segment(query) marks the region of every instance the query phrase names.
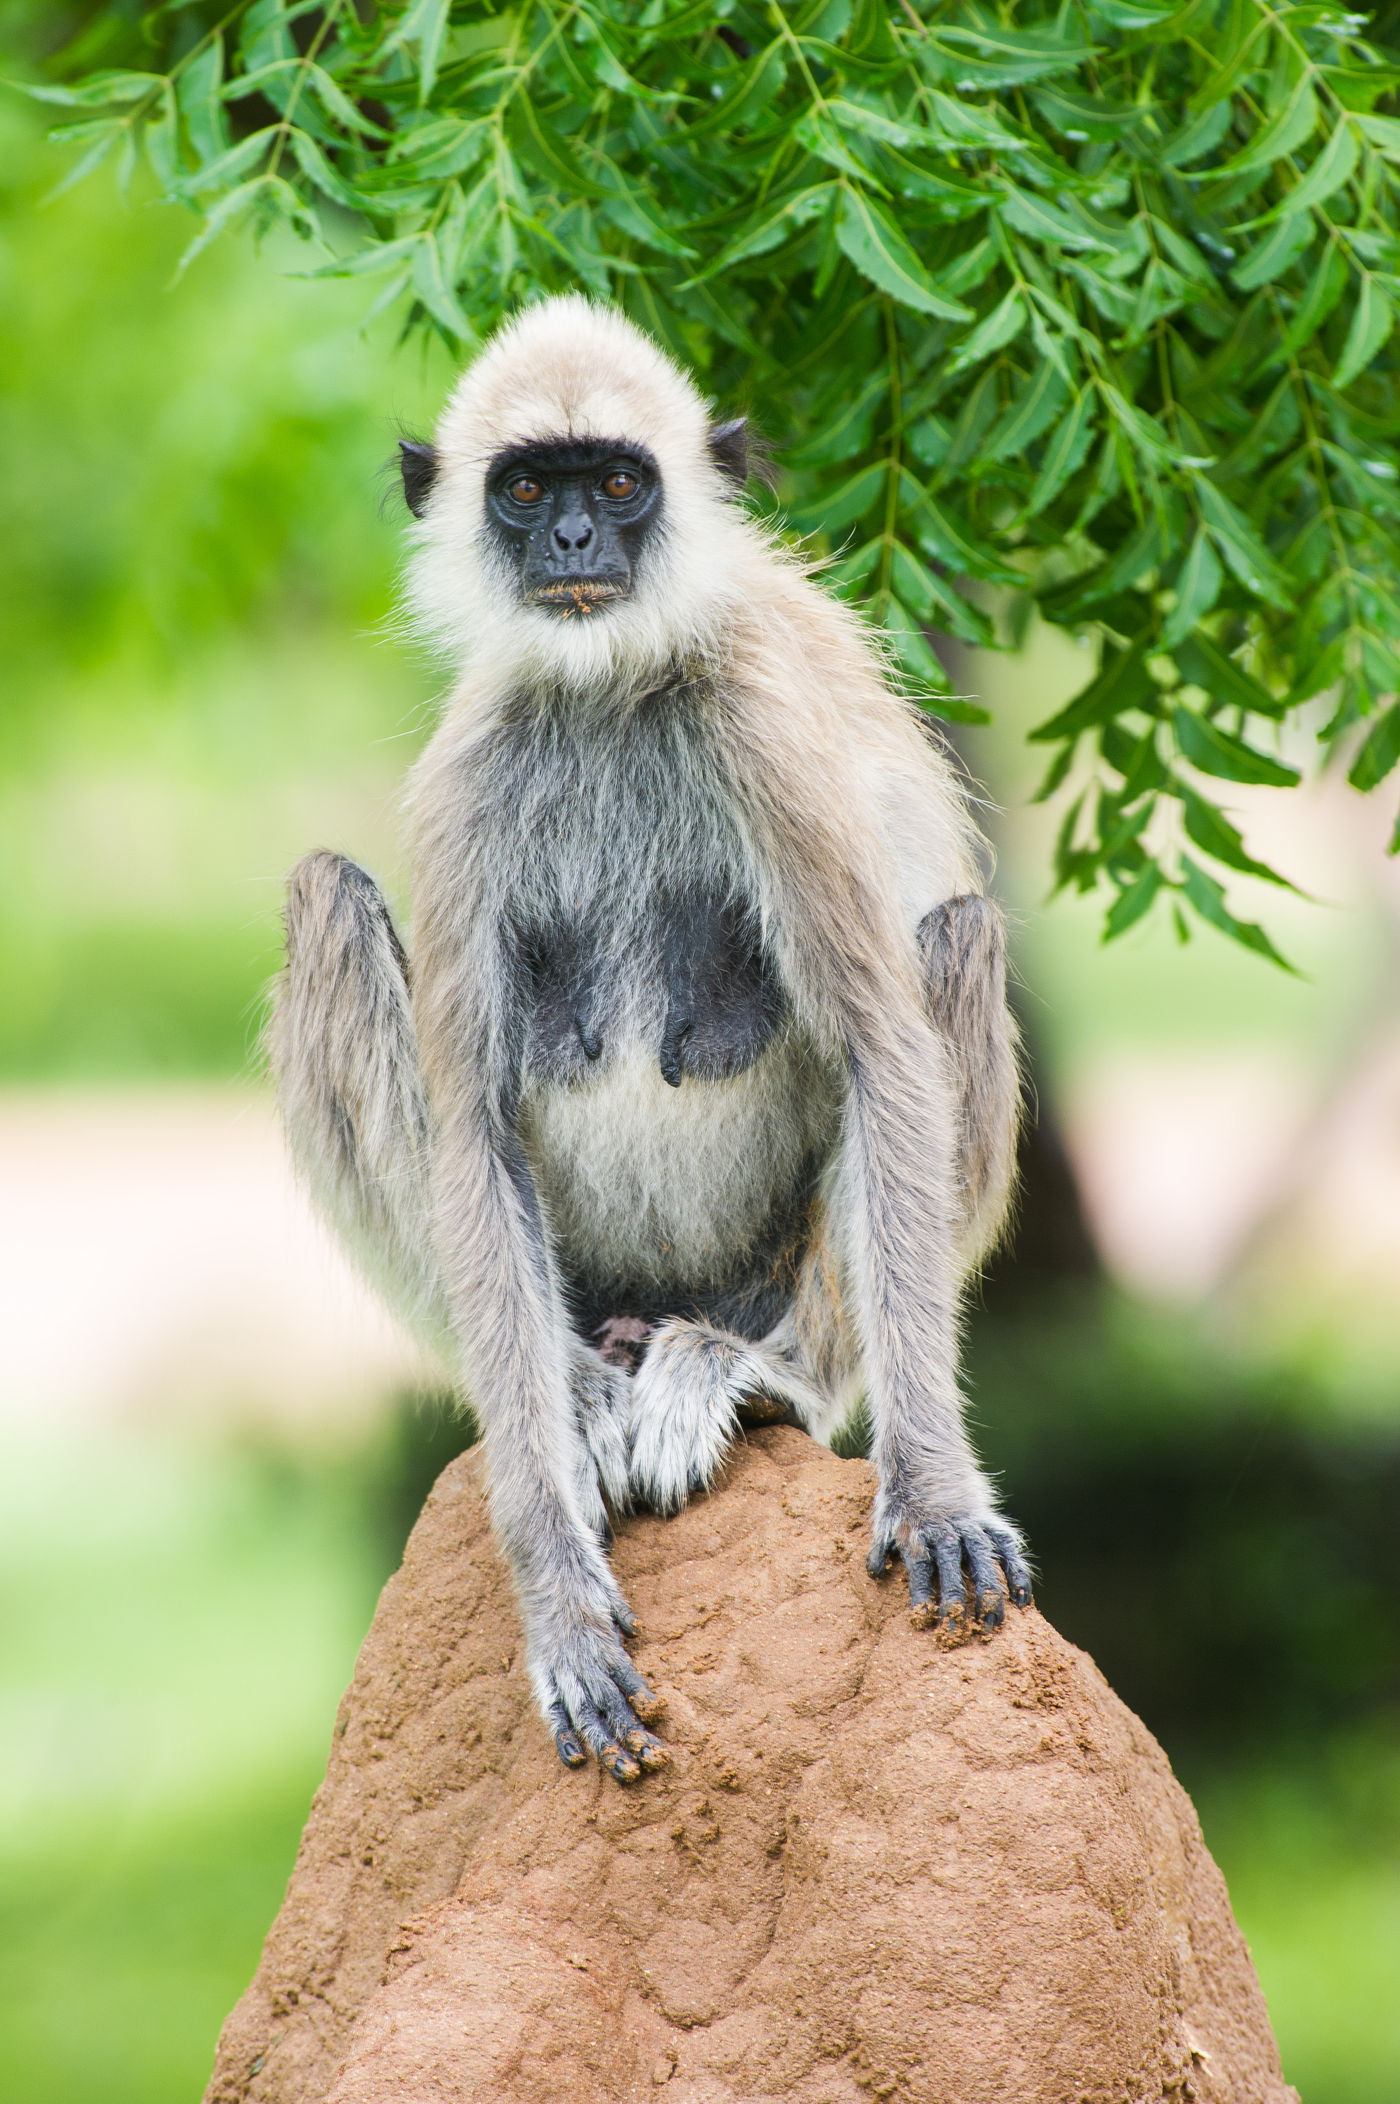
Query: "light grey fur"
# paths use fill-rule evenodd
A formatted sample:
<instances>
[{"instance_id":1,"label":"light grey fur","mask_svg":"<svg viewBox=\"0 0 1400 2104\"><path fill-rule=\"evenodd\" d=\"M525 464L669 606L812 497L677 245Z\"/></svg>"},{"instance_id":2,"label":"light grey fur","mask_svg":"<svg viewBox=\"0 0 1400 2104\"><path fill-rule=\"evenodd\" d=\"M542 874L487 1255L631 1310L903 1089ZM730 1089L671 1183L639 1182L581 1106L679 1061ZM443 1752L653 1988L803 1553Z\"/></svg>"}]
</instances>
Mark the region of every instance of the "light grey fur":
<instances>
[{"instance_id":1,"label":"light grey fur","mask_svg":"<svg viewBox=\"0 0 1400 2104\"><path fill-rule=\"evenodd\" d=\"M967 1444L956 1374L961 1278L996 1235L1009 1189L1019 1096L996 910L975 896L976 836L946 762L922 738L857 625L731 507L704 453L705 416L687 382L618 317L566 301L532 311L473 367L439 434L443 473L427 507L417 601L463 663L462 687L413 779L415 917L412 988L384 905L354 866L313 856L295 872L288 907L288 959L270 1040L293 1149L321 1202L421 1326L451 1325L464 1385L484 1430L495 1524L520 1589L532 1680L567 1759L580 1739L623 1779L665 1757L641 1723L651 1703L620 1641L631 1623L605 1556L606 1512L636 1500L669 1511L713 1478L747 1395L765 1394L827 1440L866 1402L877 1481L871 1568L900 1553L922 1610L938 1576L948 1617L962 1613L961 1559L989 1620L998 1558L1016 1599L1029 1596L1016 1538ZM637 438L658 458L667 491L667 534L620 614L599 613L572 640L548 615L506 620L492 564L476 555L483 462L502 439L567 430ZM729 1079L662 1081L656 1054L667 998L658 963L658 914L705 895L751 917L782 981L783 1018L756 1058ZM596 1056L537 1025L522 962L552 930L604 930L581 981L606 1030ZM581 1303L606 1307L609 1282L665 1311L635 1378L603 1360L576 1327ZM465 581L483 610L475 644L454 595Z\"/></svg>"}]
</instances>

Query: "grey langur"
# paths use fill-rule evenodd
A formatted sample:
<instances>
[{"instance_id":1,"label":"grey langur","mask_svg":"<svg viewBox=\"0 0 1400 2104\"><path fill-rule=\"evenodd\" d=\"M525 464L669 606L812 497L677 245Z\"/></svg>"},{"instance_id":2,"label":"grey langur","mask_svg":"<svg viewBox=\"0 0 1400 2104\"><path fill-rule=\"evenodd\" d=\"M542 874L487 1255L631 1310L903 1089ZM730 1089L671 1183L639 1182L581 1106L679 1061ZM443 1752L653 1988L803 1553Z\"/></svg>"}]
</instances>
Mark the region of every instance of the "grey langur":
<instances>
[{"instance_id":1,"label":"grey langur","mask_svg":"<svg viewBox=\"0 0 1400 2104\"><path fill-rule=\"evenodd\" d=\"M957 1368L960 1284L1002 1226L1012 1177L1020 1096L997 910L978 890L978 839L950 764L894 689L877 643L736 501L747 474L743 423L714 426L694 383L616 311L570 296L528 308L490 341L457 385L432 443L403 446L404 492L417 519L408 593L418 624L452 661L456 686L410 784L414 919L411 962L371 879L340 856L313 853L293 871L270 1048L291 1148L318 1201L408 1320L449 1348L483 1431L494 1525L517 1582L533 1685L566 1764L594 1755L621 1781L665 1763L655 1701L623 1647L632 1622L607 1560L608 1511L674 1510L711 1481L744 1414L786 1417L829 1443L865 1405L876 1479L870 1571L902 1558L918 1621L988 1629L1031 1594L1024 1554L965 1435Z\"/></svg>"}]
</instances>

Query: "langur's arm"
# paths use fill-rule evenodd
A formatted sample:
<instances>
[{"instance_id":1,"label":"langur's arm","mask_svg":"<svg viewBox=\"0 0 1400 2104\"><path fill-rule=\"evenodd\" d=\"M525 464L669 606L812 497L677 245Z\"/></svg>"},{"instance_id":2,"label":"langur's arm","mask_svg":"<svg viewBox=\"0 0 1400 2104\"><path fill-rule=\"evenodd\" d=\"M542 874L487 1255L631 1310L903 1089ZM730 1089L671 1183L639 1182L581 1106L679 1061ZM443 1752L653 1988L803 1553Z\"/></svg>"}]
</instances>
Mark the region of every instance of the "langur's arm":
<instances>
[{"instance_id":1,"label":"langur's arm","mask_svg":"<svg viewBox=\"0 0 1400 2104\"><path fill-rule=\"evenodd\" d=\"M266 1047L293 1159L316 1200L359 1260L414 1329L439 1345L447 1335L447 1322L432 1244L429 1191L430 1125L410 1005L405 956L384 899L368 874L344 857L319 851L303 858L290 874L285 910L286 964L275 990Z\"/></svg>"},{"instance_id":2,"label":"langur's arm","mask_svg":"<svg viewBox=\"0 0 1400 2104\"><path fill-rule=\"evenodd\" d=\"M730 745L730 763L744 790L752 836L764 843L772 923L783 932L784 967L801 1009L844 1056L848 1077L844 1125L831 1204L833 1228L861 1346L878 1482L869 1567L878 1573L896 1551L908 1569L915 1613L947 1622L960 1627L965 1614L963 1562L972 1576L975 1620L986 1627L1001 1619L1005 1588L1019 1605L1032 1594L1016 1530L998 1514L994 1493L967 1440L958 1375L958 1334L965 1205L960 1184L959 1086L955 1048L930 1024L920 956L902 918L896 876L879 849L880 826L874 808L862 812L859 777L841 801L806 759L787 719L765 708L747 717L744 742Z\"/></svg>"},{"instance_id":3,"label":"langur's arm","mask_svg":"<svg viewBox=\"0 0 1400 2104\"><path fill-rule=\"evenodd\" d=\"M982 895L965 895L945 900L925 917L917 931L928 1011L950 1053L958 1104L958 1190L963 1229L963 1261L972 1264L992 1248L1004 1224L1012 1188L1021 1105L1015 1027L1005 999L1005 944L1002 917L994 902Z\"/></svg>"},{"instance_id":4,"label":"langur's arm","mask_svg":"<svg viewBox=\"0 0 1400 2104\"><path fill-rule=\"evenodd\" d=\"M869 1563L877 1575L897 1552L907 1570L916 1617L959 1630L965 1625L964 1562L972 1581L974 1622L990 1628L1003 1618L1004 1585L1018 1605L1030 1601L1030 1585L1016 1530L999 1515L992 1487L976 1462L965 1428L957 1365L960 1274L956 1088L950 1055L917 1009L893 990L886 1013L852 1016L847 1037L850 1081L834 1220L844 1248L866 1368L877 1492Z\"/></svg>"},{"instance_id":5,"label":"langur's arm","mask_svg":"<svg viewBox=\"0 0 1400 2104\"><path fill-rule=\"evenodd\" d=\"M439 1247L467 1388L483 1430L494 1525L518 1585L532 1684L565 1763L578 1766L588 1750L622 1782L666 1763L667 1751L644 1726L660 1709L619 1640L633 1627L580 1491L590 1477L571 1386L579 1351L568 1325L528 1161L516 1131L512 1083L485 1030L467 1013L469 989L439 986L430 1000L425 1042L443 1047L434 1102L438 1132L433 1177Z\"/></svg>"}]
</instances>

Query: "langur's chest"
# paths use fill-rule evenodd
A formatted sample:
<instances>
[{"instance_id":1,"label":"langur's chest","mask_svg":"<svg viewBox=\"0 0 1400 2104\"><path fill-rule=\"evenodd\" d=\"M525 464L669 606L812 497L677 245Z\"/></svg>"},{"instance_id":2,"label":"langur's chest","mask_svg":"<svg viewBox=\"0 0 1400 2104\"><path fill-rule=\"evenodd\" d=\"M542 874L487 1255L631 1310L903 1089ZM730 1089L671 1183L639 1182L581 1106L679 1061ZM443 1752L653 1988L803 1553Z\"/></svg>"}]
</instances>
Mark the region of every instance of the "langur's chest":
<instances>
[{"instance_id":1,"label":"langur's chest","mask_svg":"<svg viewBox=\"0 0 1400 2104\"><path fill-rule=\"evenodd\" d=\"M761 1056L779 1026L786 1006L777 972L761 940L755 912L739 895L721 894L698 879L689 885L600 900L572 914L562 906L557 918L529 930L522 944L526 1071L539 1082L566 1084L612 1065L624 1054L641 1049L653 1053L662 1078L677 1089L687 1080L721 1082L741 1074Z\"/></svg>"}]
</instances>

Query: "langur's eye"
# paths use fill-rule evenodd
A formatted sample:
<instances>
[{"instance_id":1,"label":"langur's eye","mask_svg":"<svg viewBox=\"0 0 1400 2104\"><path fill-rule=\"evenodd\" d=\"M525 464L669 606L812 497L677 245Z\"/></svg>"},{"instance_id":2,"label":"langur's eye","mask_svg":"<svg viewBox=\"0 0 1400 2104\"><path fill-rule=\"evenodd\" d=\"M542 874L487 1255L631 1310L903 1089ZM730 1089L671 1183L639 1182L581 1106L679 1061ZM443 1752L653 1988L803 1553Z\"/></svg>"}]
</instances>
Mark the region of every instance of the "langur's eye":
<instances>
[{"instance_id":1,"label":"langur's eye","mask_svg":"<svg viewBox=\"0 0 1400 2104\"><path fill-rule=\"evenodd\" d=\"M508 484L508 495L516 502L522 505L534 505L545 495L543 485L534 477L527 475L519 475Z\"/></svg>"},{"instance_id":2,"label":"langur's eye","mask_svg":"<svg viewBox=\"0 0 1400 2104\"><path fill-rule=\"evenodd\" d=\"M628 471L616 470L605 477L602 486L604 494L610 498L618 500L625 500L636 494L639 486L637 477Z\"/></svg>"}]
</instances>

